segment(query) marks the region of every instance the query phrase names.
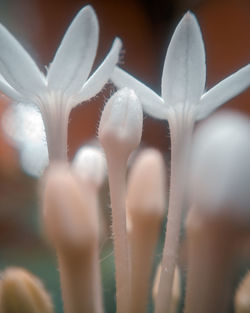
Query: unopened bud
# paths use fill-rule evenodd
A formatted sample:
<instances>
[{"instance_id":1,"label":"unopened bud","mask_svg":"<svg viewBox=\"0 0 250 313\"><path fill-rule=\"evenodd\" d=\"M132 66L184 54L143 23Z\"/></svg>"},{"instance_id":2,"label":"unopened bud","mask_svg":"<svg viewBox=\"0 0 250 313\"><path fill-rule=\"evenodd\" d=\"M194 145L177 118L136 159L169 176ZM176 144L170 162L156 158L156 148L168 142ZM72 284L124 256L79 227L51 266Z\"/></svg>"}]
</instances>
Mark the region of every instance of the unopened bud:
<instances>
[{"instance_id":1,"label":"unopened bud","mask_svg":"<svg viewBox=\"0 0 250 313\"><path fill-rule=\"evenodd\" d=\"M100 149L94 147L88 146L83 146L77 153L75 157L72 165L74 170L81 179L85 181L88 181L94 185L98 188L102 185L106 174L106 161L104 156Z\"/></svg>"},{"instance_id":2,"label":"unopened bud","mask_svg":"<svg viewBox=\"0 0 250 313\"><path fill-rule=\"evenodd\" d=\"M125 87L114 94L109 100L105 106L101 118L98 133L99 139L106 152L107 151L113 151L117 154L122 154L128 156L140 143L142 133L143 113L141 103L133 90Z\"/></svg>"},{"instance_id":3,"label":"unopened bud","mask_svg":"<svg viewBox=\"0 0 250 313\"><path fill-rule=\"evenodd\" d=\"M95 210L91 208L96 207L96 195L94 191L86 185L84 189L72 171L67 165L59 164L52 164L47 173L45 179L44 202L44 219L48 234L57 246L85 248L90 245L94 245L98 237L98 223Z\"/></svg>"},{"instance_id":4,"label":"unopened bud","mask_svg":"<svg viewBox=\"0 0 250 313\"><path fill-rule=\"evenodd\" d=\"M145 149L139 156L133 166L129 177L127 203L127 207L129 215L133 215L135 219L151 219L158 219L163 217L166 207L166 195L167 191L166 182L166 170L163 158L160 153L155 149Z\"/></svg>"},{"instance_id":5,"label":"unopened bud","mask_svg":"<svg viewBox=\"0 0 250 313\"><path fill-rule=\"evenodd\" d=\"M193 149L193 162L190 185L192 189L191 194L193 204L198 208L207 209L209 213L230 215L242 220L250 216L250 188L250 146L249 142L250 134L250 123L249 119L240 114L232 113L222 113L212 118L202 125L195 135Z\"/></svg>"},{"instance_id":6,"label":"unopened bud","mask_svg":"<svg viewBox=\"0 0 250 313\"><path fill-rule=\"evenodd\" d=\"M12 267L14 268L8 268L3 272L1 276L0 287L0 312L3 313L53 313L53 307L51 299L40 280L32 274L25 270L26 269Z\"/></svg>"}]
</instances>

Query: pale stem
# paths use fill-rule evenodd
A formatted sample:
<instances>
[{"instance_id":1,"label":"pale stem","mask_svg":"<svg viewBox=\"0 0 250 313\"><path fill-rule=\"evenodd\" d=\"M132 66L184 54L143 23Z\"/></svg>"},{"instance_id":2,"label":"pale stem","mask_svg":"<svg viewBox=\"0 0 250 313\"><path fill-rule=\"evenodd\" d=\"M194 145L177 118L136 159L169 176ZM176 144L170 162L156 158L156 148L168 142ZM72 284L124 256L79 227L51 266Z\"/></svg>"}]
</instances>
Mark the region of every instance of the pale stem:
<instances>
[{"instance_id":1,"label":"pale stem","mask_svg":"<svg viewBox=\"0 0 250 313\"><path fill-rule=\"evenodd\" d=\"M71 254L58 251L58 257L61 281L62 293L65 313L81 313L85 312L92 313L100 313L100 306L97 302L98 297L96 297L96 287L94 277L96 268L95 263L95 258L96 258L94 249L88 249L83 253L73 253Z\"/></svg>"},{"instance_id":2,"label":"pale stem","mask_svg":"<svg viewBox=\"0 0 250 313\"><path fill-rule=\"evenodd\" d=\"M41 110L45 129L48 148L49 160L52 161L61 161L63 162L68 160L67 153L68 124L70 111L66 108L60 107L57 108L55 104L53 112L50 112L51 108L47 110Z\"/></svg>"},{"instance_id":3,"label":"pale stem","mask_svg":"<svg viewBox=\"0 0 250 313\"><path fill-rule=\"evenodd\" d=\"M171 165L170 188L168 214L164 246L163 251L162 264L160 278L160 282L155 304L155 313L165 313L169 311L171 303L172 289L175 267L178 254L179 244L179 240L182 217L182 213L185 199L185 193L184 191L186 174L189 158L189 149L194 122L192 118L183 119L182 115L178 116L178 113L174 113L169 119L169 123L171 139Z\"/></svg>"},{"instance_id":4,"label":"pale stem","mask_svg":"<svg viewBox=\"0 0 250 313\"><path fill-rule=\"evenodd\" d=\"M50 167L47 175L44 193L44 216L46 229L50 239L56 248L59 264L62 291L65 313L102 313L101 282L99 264L99 248L98 217L97 206L98 202L96 189L88 182L81 184L68 167L67 164L55 164Z\"/></svg>"},{"instance_id":5,"label":"pale stem","mask_svg":"<svg viewBox=\"0 0 250 313\"><path fill-rule=\"evenodd\" d=\"M80 246L77 248L66 248L62 246L57 249L59 264L61 280L62 291L65 309L65 313L103 313L103 308L102 293L101 278L99 260L99 249L98 238L92 240L84 249ZM86 194L84 196L88 196L91 204L90 211L92 209L93 219L98 222L98 206L97 193L96 189L83 184L84 189Z\"/></svg>"},{"instance_id":6,"label":"pale stem","mask_svg":"<svg viewBox=\"0 0 250 313\"><path fill-rule=\"evenodd\" d=\"M129 233L129 245L130 249L131 269L131 302L130 313L142 313L146 312L147 304L149 293L149 283L152 269L153 261L153 255L156 245L160 229L161 218L159 217L157 220L153 218L147 221L143 220L136 223L134 221L132 229Z\"/></svg>"},{"instance_id":7,"label":"pale stem","mask_svg":"<svg viewBox=\"0 0 250 313\"><path fill-rule=\"evenodd\" d=\"M188 272L186 293L185 306L185 313L227 313L230 306L230 301L232 297L233 287L233 281L235 273L235 258L240 254L235 248L240 246L239 243L244 231L240 230L235 227L234 222L226 220L217 216L210 217L205 214L200 213L198 209L189 212L187 224L188 256Z\"/></svg>"},{"instance_id":8,"label":"pale stem","mask_svg":"<svg viewBox=\"0 0 250 313\"><path fill-rule=\"evenodd\" d=\"M116 313L128 313L129 308L130 288L130 275L128 253L128 245L126 225L126 212L125 208L126 186L126 171L127 159L114 155L106 154L107 160L109 179L110 192L112 212L112 227L114 244L114 248L116 279Z\"/></svg>"}]
</instances>

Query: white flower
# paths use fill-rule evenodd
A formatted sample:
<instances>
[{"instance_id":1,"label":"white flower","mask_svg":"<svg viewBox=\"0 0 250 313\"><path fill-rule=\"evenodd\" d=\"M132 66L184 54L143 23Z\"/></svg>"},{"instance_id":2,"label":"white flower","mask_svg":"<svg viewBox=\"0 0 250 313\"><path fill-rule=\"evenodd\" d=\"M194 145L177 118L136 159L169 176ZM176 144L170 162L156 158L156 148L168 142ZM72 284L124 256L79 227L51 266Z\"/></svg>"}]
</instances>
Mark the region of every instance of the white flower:
<instances>
[{"instance_id":1,"label":"white flower","mask_svg":"<svg viewBox=\"0 0 250 313\"><path fill-rule=\"evenodd\" d=\"M187 12L177 27L168 48L163 69L161 90L162 90L160 97L148 87L117 66L110 78L118 88L127 87L134 89L142 102L145 112L156 118L163 119L169 119L172 109L180 113L187 114L191 113L195 120L201 119L207 116L218 107L230 99L234 97L250 86L250 64L247 65L221 82L211 89L205 92L205 80L206 76L205 55L204 47L202 37L199 26L195 17L192 13Z\"/></svg>"},{"instance_id":2,"label":"white flower","mask_svg":"<svg viewBox=\"0 0 250 313\"><path fill-rule=\"evenodd\" d=\"M188 166L190 141L195 120L197 120L205 117L220 105L250 86L250 66L249 64L204 94L206 77L205 54L204 47L200 28L194 15L188 12L183 18L177 27L169 46L165 60L162 77L161 96L159 96L149 88L121 69L116 67L111 76L111 79L118 88L126 87L134 89L142 103L144 111L156 118L168 120L169 124L171 139L171 170L170 189L168 213L168 221L165 242L163 251L162 268L158 292L155 304L155 313L163 313L169 311L171 299L173 276L178 250L178 245L182 213L182 209L185 204L185 183L186 173Z\"/></svg>"},{"instance_id":3,"label":"white flower","mask_svg":"<svg viewBox=\"0 0 250 313\"><path fill-rule=\"evenodd\" d=\"M77 15L68 29L56 53L53 61L50 65L46 76L42 73L29 55L10 33L0 24L0 42L1 46L0 53L0 90L13 100L24 103L31 103L36 104L41 112L45 126L50 160L55 159L67 159L67 129L69 114L72 108L78 104L89 99L97 94L102 88L109 78L119 58L119 53L121 46L120 38L116 38L110 51L104 61L93 74L89 77L95 57L98 43L99 26L95 12L91 6L85 6Z\"/></svg>"}]
</instances>

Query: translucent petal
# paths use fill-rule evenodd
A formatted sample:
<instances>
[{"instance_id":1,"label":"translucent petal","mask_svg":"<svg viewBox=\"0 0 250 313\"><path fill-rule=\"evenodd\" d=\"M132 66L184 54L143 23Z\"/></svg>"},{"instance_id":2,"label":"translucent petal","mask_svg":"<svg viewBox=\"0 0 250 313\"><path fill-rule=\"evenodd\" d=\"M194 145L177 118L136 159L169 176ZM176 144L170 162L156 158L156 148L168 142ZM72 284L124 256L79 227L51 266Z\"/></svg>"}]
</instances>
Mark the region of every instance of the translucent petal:
<instances>
[{"instance_id":1,"label":"translucent petal","mask_svg":"<svg viewBox=\"0 0 250 313\"><path fill-rule=\"evenodd\" d=\"M157 95L154 91L129 74L125 71L116 66L111 76L112 82L119 88L127 87L133 89L137 95L140 99L142 103L144 111L150 115L156 118L163 119L167 119L167 107L162 98Z\"/></svg>"},{"instance_id":2,"label":"translucent petal","mask_svg":"<svg viewBox=\"0 0 250 313\"><path fill-rule=\"evenodd\" d=\"M0 40L1 44L0 55L0 72L8 83L21 94L28 96L33 95L39 93L45 89L45 78L36 65L33 60L20 44L18 42L7 30L4 26L0 24Z\"/></svg>"},{"instance_id":3,"label":"translucent petal","mask_svg":"<svg viewBox=\"0 0 250 313\"><path fill-rule=\"evenodd\" d=\"M18 101L22 101L22 97L16 90L11 87L3 77L0 73L0 91L8 97L13 100Z\"/></svg>"},{"instance_id":4,"label":"translucent petal","mask_svg":"<svg viewBox=\"0 0 250 313\"><path fill-rule=\"evenodd\" d=\"M79 103L89 99L96 95L99 91L100 92L103 87L107 82L109 80L110 76L113 71L115 66L119 60L119 55L122 44L121 40L117 37L114 42L110 51L103 62L91 76L83 86L83 87L79 94L75 97L73 98L76 98L76 103Z\"/></svg>"},{"instance_id":5,"label":"translucent petal","mask_svg":"<svg viewBox=\"0 0 250 313\"><path fill-rule=\"evenodd\" d=\"M202 36L198 23L193 13L187 12L177 27L172 38L167 51L162 78L162 97L169 105L174 106L178 104L185 105L196 105L198 102L204 90L206 73L205 60L205 54Z\"/></svg>"},{"instance_id":6,"label":"translucent petal","mask_svg":"<svg viewBox=\"0 0 250 313\"><path fill-rule=\"evenodd\" d=\"M79 12L69 27L56 53L53 61L48 70L48 85L50 89L57 90L64 90L73 93L79 91L88 77L92 67L96 53L98 42L99 27L96 15L92 7L88 5Z\"/></svg>"},{"instance_id":7,"label":"translucent petal","mask_svg":"<svg viewBox=\"0 0 250 313\"><path fill-rule=\"evenodd\" d=\"M246 89L250 86L250 63L230 76L226 78L205 93L201 98L199 107L198 112L197 119L202 119L208 116L213 111L220 106Z\"/></svg>"}]
</instances>

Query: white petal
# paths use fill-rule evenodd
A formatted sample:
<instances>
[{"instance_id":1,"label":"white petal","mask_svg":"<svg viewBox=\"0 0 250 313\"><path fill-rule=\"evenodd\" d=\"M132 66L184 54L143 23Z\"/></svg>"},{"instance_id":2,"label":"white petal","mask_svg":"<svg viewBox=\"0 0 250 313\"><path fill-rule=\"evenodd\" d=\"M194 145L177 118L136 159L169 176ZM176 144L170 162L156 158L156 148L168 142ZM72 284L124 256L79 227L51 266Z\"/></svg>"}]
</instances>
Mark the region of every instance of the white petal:
<instances>
[{"instance_id":1,"label":"white petal","mask_svg":"<svg viewBox=\"0 0 250 313\"><path fill-rule=\"evenodd\" d=\"M109 80L110 76L113 71L115 66L119 60L119 55L122 44L121 40L117 37L114 42L110 51L103 62L91 76L83 86L83 87L80 92L79 95L76 96L77 100L76 102L79 103L87 100L91 98L101 91L103 87L107 82Z\"/></svg>"},{"instance_id":2,"label":"white petal","mask_svg":"<svg viewBox=\"0 0 250 313\"><path fill-rule=\"evenodd\" d=\"M5 94L5 95L13 100L18 101L22 101L22 96L14 89L13 89L3 77L0 73L0 91Z\"/></svg>"},{"instance_id":3,"label":"white petal","mask_svg":"<svg viewBox=\"0 0 250 313\"><path fill-rule=\"evenodd\" d=\"M197 119L202 119L208 116L213 111L221 105L245 90L250 87L250 63L230 76L226 78L212 88L202 96L198 110L198 114Z\"/></svg>"},{"instance_id":4,"label":"white petal","mask_svg":"<svg viewBox=\"0 0 250 313\"><path fill-rule=\"evenodd\" d=\"M156 118L163 119L167 119L167 108L162 98L157 95L154 91L129 74L125 71L116 66L111 76L112 82L119 88L127 87L135 90L136 93L142 103L144 111L150 115Z\"/></svg>"},{"instance_id":5,"label":"white petal","mask_svg":"<svg viewBox=\"0 0 250 313\"><path fill-rule=\"evenodd\" d=\"M169 105L173 106L181 104L182 105L196 105L198 102L204 90L206 73L205 60L205 54L202 36L198 23L193 13L187 12L177 27L171 40L166 56L162 78L162 97Z\"/></svg>"},{"instance_id":6,"label":"white petal","mask_svg":"<svg viewBox=\"0 0 250 313\"><path fill-rule=\"evenodd\" d=\"M3 25L0 25L0 41L1 45L0 54L0 72L8 83L21 94L27 96L31 96L40 92L45 89L45 78L36 65L33 60L20 44L18 42L7 30Z\"/></svg>"},{"instance_id":7,"label":"white petal","mask_svg":"<svg viewBox=\"0 0 250 313\"><path fill-rule=\"evenodd\" d=\"M98 42L99 29L98 22L95 12L91 6L86 6L79 12L69 27L58 49L48 72L48 84L51 89L58 90L69 90L71 94L80 90L90 73L96 53Z\"/></svg>"}]
</instances>

